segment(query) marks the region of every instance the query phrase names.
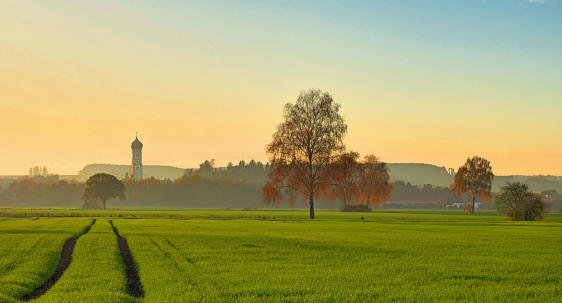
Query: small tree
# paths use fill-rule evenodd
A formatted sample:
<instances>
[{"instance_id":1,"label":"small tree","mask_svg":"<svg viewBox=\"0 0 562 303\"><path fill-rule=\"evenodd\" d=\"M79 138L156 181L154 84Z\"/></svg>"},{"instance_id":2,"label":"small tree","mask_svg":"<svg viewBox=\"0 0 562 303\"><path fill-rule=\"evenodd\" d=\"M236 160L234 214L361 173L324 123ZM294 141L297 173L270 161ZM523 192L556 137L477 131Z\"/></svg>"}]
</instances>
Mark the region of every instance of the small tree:
<instances>
[{"instance_id":1,"label":"small tree","mask_svg":"<svg viewBox=\"0 0 562 303\"><path fill-rule=\"evenodd\" d=\"M284 189L289 193L291 204L297 192L309 201L310 218L314 220L314 199L327 189L328 177L327 169L334 159L345 150L343 138L348 130L343 118L339 113L340 105L335 102L329 93L318 90L309 90L300 94L295 104L287 103L284 109L284 122L278 126L271 143L267 146L266 151L270 158L271 167L269 175L269 180L262 190L265 202L278 202L281 197L279 190Z\"/></svg>"},{"instance_id":2,"label":"small tree","mask_svg":"<svg viewBox=\"0 0 562 303\"><path fill-rule=\"evenodd\" d=\"M524 216L525 214L524 220L529 221L542 220L543 218L544 211L546 207L545 203L541 196L536 194L532 193L524 205L523 210Z\"/></svg>"},{"instance_id":3,"label":"small tree","mask_svg":"<svg viewBox=\"0 0 562 303\"><path fill-rule=\"evenodd\" d=\"M507 217L515 221L534 221L538 219L542 219L545 206L545 204L542 197L529 191L528 185L517 182L515 183L509 183L502 187L502 192L495 198L496 206L499 210L503 210Z\"/></svg>"},{"instance_id":4,"label":"small tree","mask_svg":"<svg viewBox=\"0 0 562 303\"><path fill-rule=\"evenodd\" d=\"M390 178L386 164L386 163L379 161L375 155L367 155L359 166L361 167L360 174L359 197L361 201L365 203L367 208L369 208L369 204L380 205L388 200L393 189L393 185L389 183Z\"/></svg>"},{"instance_id":5,"label":"small tree","mask_svg":"<svg viewBox=\"0 0 562 303\"><path fill-rule=\"evenodd\" d=\"M477 196L487 202L491 197L491 189L494 176L492 172L492 168L489 161L483 158L476 156L471 158L468 158L465 164L459 168L455 176L454 182L451 186L451 191L458 196L469 194L472 199L472 215L475 211L475 201Z\"/></svg>"},{"instance_id":6,"label":"small tree","mask_svg":"<svg viewBox=\"0 0 562 303\"><path fill-rule=\"evenodd\" d=\"M103 173L99 173L92 176L87 180L86 184L86 188L82 198L86 202L96 199L100 199L102 202L103 208L106 209L106 201L113 198L125 199L125 187L123 183L115 177L115 176Z\"/></svg>"}]
</instances>

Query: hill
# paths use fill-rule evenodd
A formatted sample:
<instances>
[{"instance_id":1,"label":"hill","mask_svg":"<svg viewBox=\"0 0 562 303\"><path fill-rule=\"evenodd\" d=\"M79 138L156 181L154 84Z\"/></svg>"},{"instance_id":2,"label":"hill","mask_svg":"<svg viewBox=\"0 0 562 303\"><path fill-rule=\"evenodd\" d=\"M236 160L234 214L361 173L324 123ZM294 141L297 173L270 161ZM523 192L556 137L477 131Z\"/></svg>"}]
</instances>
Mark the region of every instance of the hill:
<instances>
[{"instance_id":1,"label":"hill","mask_svg":"<svg viewBox=\"0 0 562 303\"><path fill-rule=\"evenodd\" d=\"M79 180L86 179L90 176L99 173L106 173L114 175L119 178L124 178L126 174L131 175L131 165L98 164L89 164L79 171L78 178ZM157 179L169 179L174 180L184 175L185 169L171 166L155 165L143 165L143 174L145 178L153 177Z\"/></svg>"},{"instance_id":2,"label":"hill","mask_svg":"<svg viewBox=\"0 0 562 303\"><path fill-rule=\"evenodd\" d=\"M388 164L391 181L402 181L417 185L429 184L436 186L448 187L454 181L454 170L429 164L415 163L390 163ZM510 182L519 182L526 183L533 191L554 190L562 192L562 176L551 176L537 175L533 176L523 175L508 175L506 176L496 176L493 183L493 191L498 192L500 188Z\"/></svg>"},{"instance_id":3,"label":"hill","mask_svg":"<svg viewBox=\"0 0 562 303\"><path fill-rule=\"evenodd\" d=\"M388 163L388 165L391 182L398 181L402 181L417 185L431 184L435 186L439 186L448 187L453 182L454 176L454 172L450 169L429 164L419 163Z\"/></svg>"}]
</instances>

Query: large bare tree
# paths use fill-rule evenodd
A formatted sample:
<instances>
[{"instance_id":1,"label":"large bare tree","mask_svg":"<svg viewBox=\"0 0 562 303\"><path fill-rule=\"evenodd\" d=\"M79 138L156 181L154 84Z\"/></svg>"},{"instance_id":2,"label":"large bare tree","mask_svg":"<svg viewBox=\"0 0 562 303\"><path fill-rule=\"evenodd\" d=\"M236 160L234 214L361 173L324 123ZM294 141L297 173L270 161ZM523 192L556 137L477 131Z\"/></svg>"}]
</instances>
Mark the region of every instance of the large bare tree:
<instances>
[{"instance_id":1,"label":"large bare tree","mask_svg":"<svg viewBox=\"0 0 562 303\"><path fill-rule=\"evenodd\" d=\"M491 189L494 176L490 162L483 158L476 156L468 158L465 164L459 168L455 176L454 182L451 186L452 192L458 196L469 194L472 198L472 207L471 211L473 215L475 211L475 201L478 196L485 201L489 201L491 197Z\"/></svg>"},{"instance_id":2,"label":"large bare tree","mask_svg":"<svg viewBox=\"0 0 562 303\"><path fill-rule=\"evenodd\" d=\"M284 121L279 124L271 142L265 149L270 158L271 168L268 182L263 188L265 202L279 201L281 197L280 190L284 189L289 193L291 204L294 200L295 193L299 193L309 200L310 218L314 220L314 199L327 189L328 177L327 169L334 159L346 150L342 140L348 130L343 117L339 114L340 105L335 102L329 93L314 89L301 92L295 104L287 103L284 108Z\"/></svg>"}]
</instances>

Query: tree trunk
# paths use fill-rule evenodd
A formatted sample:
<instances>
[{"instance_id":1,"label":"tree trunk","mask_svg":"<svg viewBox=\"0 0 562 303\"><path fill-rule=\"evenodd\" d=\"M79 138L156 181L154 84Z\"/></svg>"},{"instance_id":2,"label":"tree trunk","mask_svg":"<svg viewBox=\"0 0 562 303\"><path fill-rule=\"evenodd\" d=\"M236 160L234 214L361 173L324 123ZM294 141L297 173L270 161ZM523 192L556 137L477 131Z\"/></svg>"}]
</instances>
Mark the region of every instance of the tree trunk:
<instances>
[{"instance_id":1,"label":"tree trunk","mask_svg":"<svg viewBox=\"0 0 562 303\"><path fill-rule=\"evenodd\" d=\"M475 197L473 193L472 198L472 215L476 214L475 213Z\"/></svg>"},{"instance_id":2,"label":"tree trunk","mask_svg":"<svg viewBox=\"0 0 562 303\"><path fill-rule=\"evenodd\" d=\"M106 199L103 199L102 201L103 205L103 209L106 209Z\"/></svg>"},{"instance_id":3,"label":"tree trunk","mask_svg":"<svg viewBox=\"0 0 562 303\"><path fill-rule=\"evenodd\" d=\"M309 202L310 210L310 219L314 219L315 218L314 211L314 203L312 195L311 194Z\"/></svg>"}]
</instances>

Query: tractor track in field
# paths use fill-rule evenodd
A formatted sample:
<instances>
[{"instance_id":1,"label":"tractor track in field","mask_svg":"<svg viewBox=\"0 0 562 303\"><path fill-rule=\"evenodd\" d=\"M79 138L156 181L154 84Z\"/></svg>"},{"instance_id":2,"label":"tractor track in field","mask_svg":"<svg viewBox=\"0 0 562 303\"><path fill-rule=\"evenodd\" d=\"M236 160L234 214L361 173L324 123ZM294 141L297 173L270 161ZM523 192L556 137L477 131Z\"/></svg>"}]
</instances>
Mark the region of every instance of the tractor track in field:
<instances>
[{"instance_id":1,"label":"tractor track in field","mask_svg":"<svg viewBox=\"0 0 562 303\"><path fill-rule=\"evenodd\" d=\"M23 301L29 301L37 298L41 296L49 290L60 278L71 263L72 259L72 256L76 242L81 236L89 232L91 228L95 223L97 219L93 219L92 223L85 228L81 233L68 239L64 244L59 261L55 270L47 280L42 284L36 288L31 292L25 295L20 299Z\"/></svg>"},{"instance_id":2,"label":"tractor track in field","mask_svg":"<svg viewBox=\"0 0 562 303\"><path fill-rule=\"evenodd\" d=\"M139 298L144 296L144 292L140 279L127 243L126 239L121 236L116 228L113 224L112 220L109 220L110 225L112 226L113 230L117 237L119 249L122 259L125 265L125 270L127 281L127 291L129 295Z\"/></svg>"}]
</instances>

